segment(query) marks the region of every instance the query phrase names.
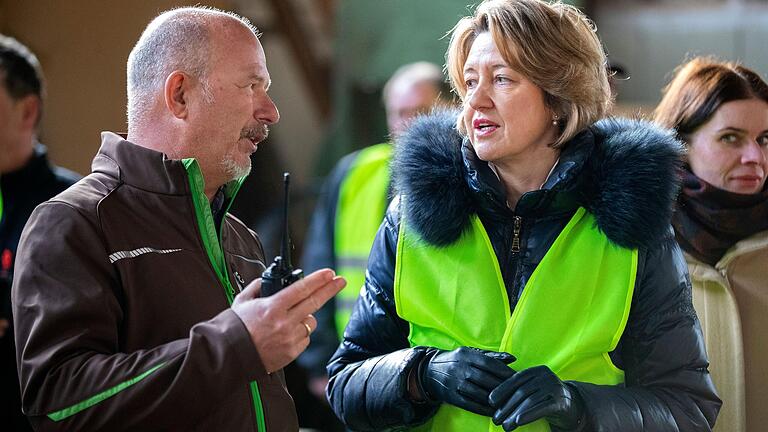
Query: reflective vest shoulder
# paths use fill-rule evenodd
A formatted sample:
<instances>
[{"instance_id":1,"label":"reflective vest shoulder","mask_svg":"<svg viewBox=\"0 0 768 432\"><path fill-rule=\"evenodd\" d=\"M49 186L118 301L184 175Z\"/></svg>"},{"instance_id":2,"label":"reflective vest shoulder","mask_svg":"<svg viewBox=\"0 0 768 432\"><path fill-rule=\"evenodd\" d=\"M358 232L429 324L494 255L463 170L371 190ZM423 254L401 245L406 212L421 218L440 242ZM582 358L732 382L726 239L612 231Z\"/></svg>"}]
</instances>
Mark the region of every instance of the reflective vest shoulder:
<instances>
[{"instance_id":1,"label":"reflective vest shoulder","mask_svg":"<svg viewBox=\"0 0 768 432\"><path fill-rule=\"evenodd\" d=\"M396 309L399 316L410 323L409 342L411 346L431 346L446 350L467 346L514 354L518 360L509 366L519 370L545 364L564 380L574 380L605 385L623 384L624 374L611 361L608 353L614 350L626 326L635 283L638 251L615 246L599 231L591 214L580 208L556 239L529 279L515 308L512 312L498 262L489 238L477 215L472 217L471 226L456 242L446 247L427 245L402 219L398 243L394 286ZM415 430L436 431L502 431L487 418L444 403L433 418ZM544 419L518 429L527 432L551 430Z\"/></svg>"},{"instance_id":2,"label":"reflective vest shoulder","mask_svg":"<svg viewBox=\"0 0 768 432\"><path fill-rule=\"evenodd\" d=\"M334 242L334 249L336 260L336 273L347 279L347 287L335 296L336 308L335 319L338 332L341 338L360 290L364 282L368 255L372 246L377 231L384 217L388 201L387 193L390 181L389 164L392 153L392 146L386 143L371 146L359 151L340 187L335 223Z\"/></svg>"}]
</instances>

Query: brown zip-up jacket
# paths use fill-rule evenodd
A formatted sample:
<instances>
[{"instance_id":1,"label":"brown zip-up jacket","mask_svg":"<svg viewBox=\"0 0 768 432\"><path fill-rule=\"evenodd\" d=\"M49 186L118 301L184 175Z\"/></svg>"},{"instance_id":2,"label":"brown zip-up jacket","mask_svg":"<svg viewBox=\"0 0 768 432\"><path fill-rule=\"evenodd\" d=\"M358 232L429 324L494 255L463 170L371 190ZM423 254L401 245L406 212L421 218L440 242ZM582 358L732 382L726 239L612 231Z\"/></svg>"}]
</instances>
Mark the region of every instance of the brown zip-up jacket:
<instances>
[{"instance_id":1,"label":"brown zip-up jacket","mask_svg":"<svg viewBox=\"0 0 768 432\"><path fill-rule=\"evenodd\" d=\"M93 161L92 173L58 196L38 206L26 226L18 250L12 296L23 409L37 430L150 431L158 430L255 431L265 424L267 432L298 430L295 409L281 373L268 375L243 323L229 307L235 294L264 270L264 254L257 236L231 215L226 215L219 229L215 226L196 161L169 160L161 153L137 146L112 133L103 133L101 149ZM234 181L225 187L228 207L240 184Z\"/></svg>"}]
</instances>

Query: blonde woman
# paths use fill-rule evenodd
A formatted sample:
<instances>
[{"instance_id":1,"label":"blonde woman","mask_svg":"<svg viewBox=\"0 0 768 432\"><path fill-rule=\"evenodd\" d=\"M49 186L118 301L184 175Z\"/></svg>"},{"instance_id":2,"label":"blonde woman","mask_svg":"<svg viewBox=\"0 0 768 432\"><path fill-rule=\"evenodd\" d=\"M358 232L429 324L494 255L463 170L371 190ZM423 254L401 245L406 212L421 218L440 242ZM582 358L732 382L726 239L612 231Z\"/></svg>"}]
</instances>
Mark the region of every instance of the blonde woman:
<instances>
[{"instance_id":1,"label":"blonde woman","mask_svg":"<svg viewBox=\"0 0 768 432\"><path fill-rule=\"evenodd\" d=\"M672 237L669 222L677 186L676 181L682 146L670 133L638 121L601 120L611 102L603 50L590 22L573 6L534 0L492 0L482 2L471 17L463 18L454 29L446 61L452 85L464 104L460 114L445 113L419 120L397 144L393 173L399 200L394 202L378 233L369 260L366 280L341 344L329 366L328 398L337 415L353 430L487 431L494 430L708 431L714 423L720 405L708 373L701 331L691 303L685 263Z\"/></svg>"}]
</instances>

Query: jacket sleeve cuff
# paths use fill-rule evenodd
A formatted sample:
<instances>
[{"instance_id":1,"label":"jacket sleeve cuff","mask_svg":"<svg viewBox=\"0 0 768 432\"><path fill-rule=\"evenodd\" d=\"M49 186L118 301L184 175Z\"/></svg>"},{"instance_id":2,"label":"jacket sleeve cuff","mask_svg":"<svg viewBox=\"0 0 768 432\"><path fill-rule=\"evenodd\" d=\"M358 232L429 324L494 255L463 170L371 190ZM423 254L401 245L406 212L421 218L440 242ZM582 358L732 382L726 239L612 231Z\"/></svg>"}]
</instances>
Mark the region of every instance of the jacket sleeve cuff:
<instances>
[{"instance_id":1,"label":"jacket sleeve cuff","mask_svg":"<svg viewBox=\"0 0 768 432\"><path fill-rule=\"evenodd\" d=\"M576 426L572 429L568 430L568 432L583 432L594 429L588 425L588 417L587 413L588 407L586 402L580 391L576 381L564 381L565 384L570 390L576 399L577 397L581 408L581 414ZM558 432L562 430L552 427L552 432Z\"/></svg>"},{"instance_id":2,"label":"jacket sleeve cuff","mask_svg":"<svg viewBox=\"0 0 768 432\"><path fill-rule=\"evenodd\" d=\"M244 371L247 375L248 381L261 380L268 377L268 373L245 325L236 313L231 309L227 309L219 314L214 320L220 321L223 328L223 337L231 348L238 370Z\"/></svg>"},{"instance_id":3,"label":"jacket sleeve cuff","mask_svg":"<svg viewBox=\"0 0 768 432\"><path fill-rule=\"evenodd\" d=\"M349 364L332 376L328 389L330 402L337 415L350 429L364 431L388 430L414 426L426 422L436 411L439 405L428 403L420 404L412 401L408 394L407 381L410 372L425 354L424 348L417 347L400 350L378 357L373 357L358 363Z\"/></svg>"},{"instance_id":4,"label":"jacket sleeve cuff","mask_svg":"<svg viewBox=\"0 0 768 432\"><path fill-rule=\"evenodd\" d=\"M418 402L414 401L408 393L408 377L412 370L417 367L426 354L426 347L414 347L399 354L403 356L399 359L397 353L392 356L393 366L400 369L395 379L388 379L386 372L382 369L383 374L371 373L371 380L367 386L370 394L377 388L383 389L382 395L389 393L385 388L392 386L396 387L390 394L396 396L387 403L385 398L379 401L385 406L391 404L389 408L396 412L400 412L403 417L391 422L386 426L398 425L401 419L405 426L411 427L425 422L434 415L439 405L430 401ZM375 398L369 408L383 408ZM400 363L399 368L396 363Z\"/></svg>"}]
</instances>

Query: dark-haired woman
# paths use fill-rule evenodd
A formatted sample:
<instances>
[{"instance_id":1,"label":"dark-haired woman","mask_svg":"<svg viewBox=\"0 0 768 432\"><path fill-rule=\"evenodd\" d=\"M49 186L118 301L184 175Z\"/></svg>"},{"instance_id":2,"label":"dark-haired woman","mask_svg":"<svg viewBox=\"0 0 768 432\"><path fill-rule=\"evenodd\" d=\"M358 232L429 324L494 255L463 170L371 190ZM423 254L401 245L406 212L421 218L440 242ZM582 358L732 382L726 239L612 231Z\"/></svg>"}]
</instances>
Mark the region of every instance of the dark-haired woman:
<instances>
[{"instance_id":1,"label":"dark-haired woman","mask_svg":"<svg viewBox=\"0 0 768 432\"><path fill-rule=\"evenodd\" d=\"M656 121L675 130L688 147L687 163L684 168L684 182L673 221L677 240L684 250L693 286L693 300L702 324L710 360L710 370L724 404L715 430L726 432L761 431L768 427L768 411L765 407L768 396L768 281L768 189L765 184L768 173L768 85L757 73L741 65L704 58L696 58L681 66L668 86L655 114Z\"/></svg>"}]
</instances>

